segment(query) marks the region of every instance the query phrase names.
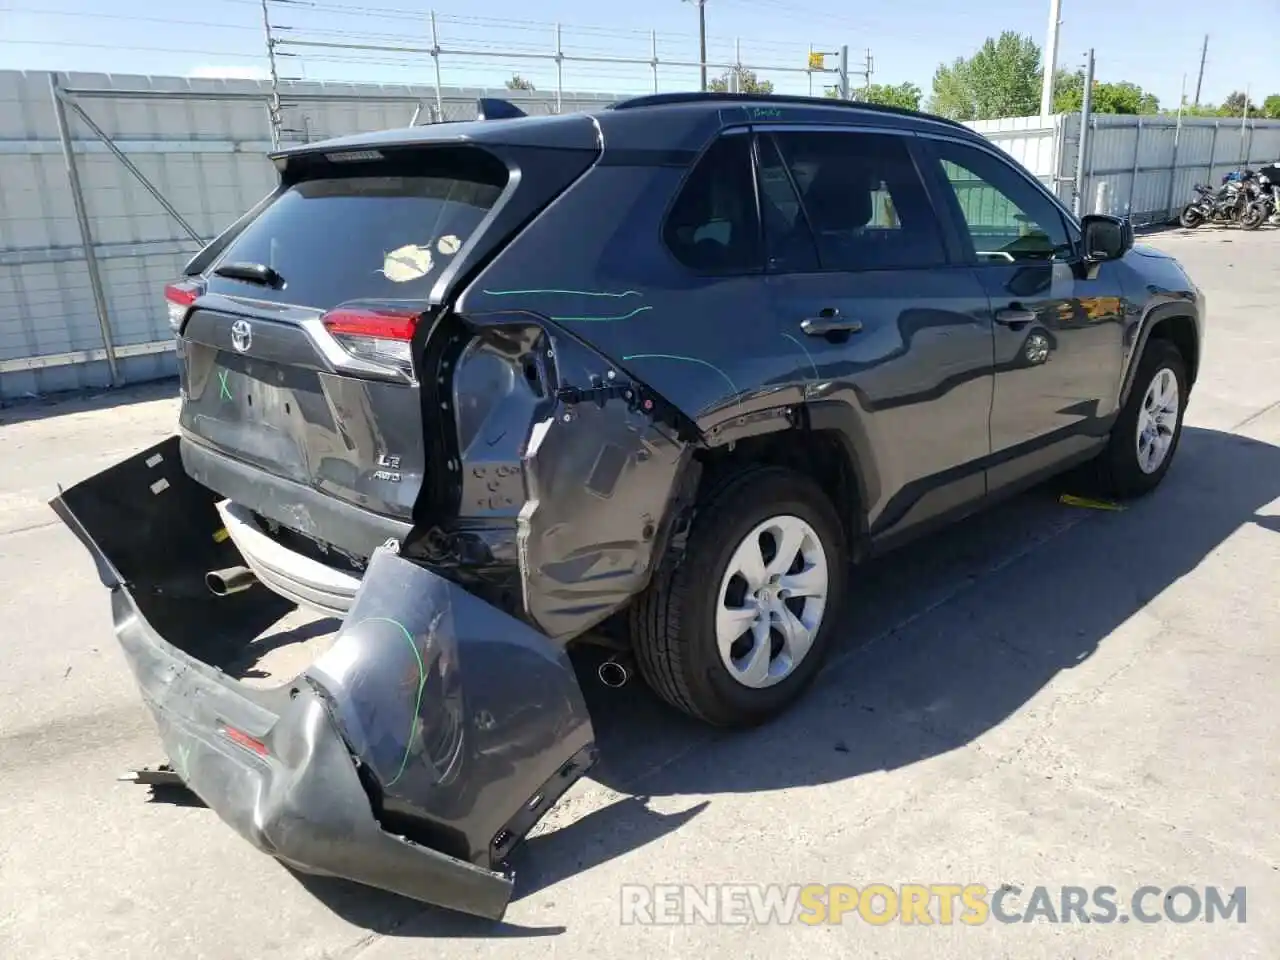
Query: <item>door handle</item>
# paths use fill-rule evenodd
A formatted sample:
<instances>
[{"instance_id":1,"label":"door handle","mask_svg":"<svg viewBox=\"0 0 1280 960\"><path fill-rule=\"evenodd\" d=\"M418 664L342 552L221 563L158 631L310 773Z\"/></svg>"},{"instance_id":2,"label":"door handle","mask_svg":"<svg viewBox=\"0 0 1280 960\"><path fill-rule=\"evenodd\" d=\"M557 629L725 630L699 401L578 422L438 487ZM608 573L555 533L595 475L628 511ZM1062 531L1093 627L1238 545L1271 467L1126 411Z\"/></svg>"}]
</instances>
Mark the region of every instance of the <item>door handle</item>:
<instances>
[{"instance_id":1,"label":"door handle","mask_svg":"<svg viewBox=\"0 0 1280 960\"><path fill-rule=\"evenodd\" d=\"M1036 320L1038 314L1033 310L1015 304L1009 307L997 310L993 316L996 323L1012 327L1016 327L1030 323Z\"/></svg>"},{"instance_id":2,"label":"door handle","mask_svg":"<svg viewBox=\"0 0 1280 960\"><path fill-rule=\"evenodd\" d=\"M834 333L855 333L862 330L862 322L856 319L843 317L837 308L823 308L817 317L810 317L803 320L800 325L802 331L808 336L823 336Z\"/></svg>"}]
</instances>

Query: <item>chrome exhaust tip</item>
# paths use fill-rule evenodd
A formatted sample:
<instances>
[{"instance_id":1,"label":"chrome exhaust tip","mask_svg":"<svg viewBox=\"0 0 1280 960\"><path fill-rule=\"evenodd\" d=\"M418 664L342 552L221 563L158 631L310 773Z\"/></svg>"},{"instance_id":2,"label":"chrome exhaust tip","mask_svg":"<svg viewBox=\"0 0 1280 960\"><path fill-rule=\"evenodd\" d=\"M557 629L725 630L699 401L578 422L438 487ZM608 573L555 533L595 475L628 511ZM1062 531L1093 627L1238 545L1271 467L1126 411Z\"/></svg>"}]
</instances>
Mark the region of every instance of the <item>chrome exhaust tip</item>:
<instances>
[{"instance_id":1,"label":"chrome exhaust tip","mask_svg":"<svg viewBox=\"0 0 1280 960\"><path fill-rule=\"evenodd\" d=\"M630 677L630 672L625 664L615 658L611 658L599 666L597 672L598 678L603 685L612 689L622 688L628 681Z\"/></svg>"},{"instance_id":2,"label":"chrome exhaust tip","mask_svg":"<svg viewBox=\"0 0 1280 960\"><path fill-rule=\"evenodd\" d=\"M216 596L222 597L243 591L253 586L257 581L257 577L249 568L242 566L236 566L210 571L205 576L206 587Z\"/></svg>"}]
</instances>

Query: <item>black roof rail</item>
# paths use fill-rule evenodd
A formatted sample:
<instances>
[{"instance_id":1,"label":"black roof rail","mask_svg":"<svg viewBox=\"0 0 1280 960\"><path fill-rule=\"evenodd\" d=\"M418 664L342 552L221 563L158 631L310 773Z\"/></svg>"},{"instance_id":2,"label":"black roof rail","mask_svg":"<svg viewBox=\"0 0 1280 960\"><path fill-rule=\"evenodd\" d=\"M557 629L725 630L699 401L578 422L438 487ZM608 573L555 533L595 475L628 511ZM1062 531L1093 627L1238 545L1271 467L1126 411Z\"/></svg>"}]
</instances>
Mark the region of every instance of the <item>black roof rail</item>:
<instances>
[{"instance_id":1,"label":"black roof rail","mask_svg":"<svg viewBox=\"0 0 1280 960\"><path fill-rule=\"evenodd\" d=\"M644 95L616 102L608 108L614 110L624 110L672 104L725 103L789 104L826 107L841 107L930 120L967 130L971 129L958 121L921 111L861 101L849 101L832 98L779 94L747 94L739 93L690 91Z\"/></svg>"}]
</instances>

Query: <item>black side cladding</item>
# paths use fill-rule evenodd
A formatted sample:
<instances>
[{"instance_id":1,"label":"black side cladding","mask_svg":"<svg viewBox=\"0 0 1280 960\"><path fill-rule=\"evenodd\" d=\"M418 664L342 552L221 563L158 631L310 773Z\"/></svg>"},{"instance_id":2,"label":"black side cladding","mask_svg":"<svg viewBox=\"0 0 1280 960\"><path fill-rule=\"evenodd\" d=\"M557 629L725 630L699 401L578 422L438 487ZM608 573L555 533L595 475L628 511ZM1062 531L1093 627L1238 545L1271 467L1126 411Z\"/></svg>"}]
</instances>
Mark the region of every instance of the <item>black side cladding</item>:
<instances>
[{"instance_id":1,"label":"black side cladding","mask_svg":"<svg viewBox=\"0 0 1280 960\"><path fill-rule=\"evenodd\" d=\"M87 547L111 596L115 632L175 772L214 812L257 848L304 872L347 878L430 903L494 918L502 916L513 888L502 862L540 817L595 762L594 735L575 675L562 649L547 638L387 546L376 550L345 622L332 647L293 681L272 689L249 688L232 678L252 640L291 607L261 586L225 597L212 597L204 584L204 572L242 562L233 544L221 534L215 494L183 473L176 436L62 492L50 505Z\"/></svg>"}]
</instances>

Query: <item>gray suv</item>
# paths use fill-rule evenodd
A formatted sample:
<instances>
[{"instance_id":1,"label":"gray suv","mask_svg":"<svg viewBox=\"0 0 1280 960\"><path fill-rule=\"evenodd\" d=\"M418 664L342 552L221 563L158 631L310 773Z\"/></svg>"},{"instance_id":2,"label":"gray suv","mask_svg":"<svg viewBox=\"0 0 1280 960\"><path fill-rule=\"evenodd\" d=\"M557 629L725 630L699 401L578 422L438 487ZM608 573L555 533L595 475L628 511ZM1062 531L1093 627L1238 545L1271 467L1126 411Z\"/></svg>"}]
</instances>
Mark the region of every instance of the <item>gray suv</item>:
<instances>
[{"instance_id":1,"label":"gray suv","mask_svg":"<svg viewBox=\"0 0 1280 960\"><path fill-rule=\"evenodd\" d=\"M644 679L670 704L715 725L752 725L777 714L807 687L831 645L848 579L872 555L1087 461L1112 497L1148 493L1170 470L1200 359L1204 298L1174 259L1137 246L1125 220L1072 214L1017 163L966 127L925 114L822 99L684 94L638 98L592 113L535 118L483 101L481 119L311 143L278 154L279 188L199 254L166 293L181 363L181 436L65 493L54 505L91 548L116 599L116 626L172 755L195 756L181 777L264 849L295 862L482 913L505 901L489 875L463 890L430 871L420 885L391 833L460 862L493 867L590 762L592 734L563 647L607 633L630 649ZM280 598L346 618L334 643L271 699L207 669L224 643ZM289 827L300 818L329 822L358 823L359 854ZM231 772L226 736L246 755Z\"/></svg>"}]
</instances>

